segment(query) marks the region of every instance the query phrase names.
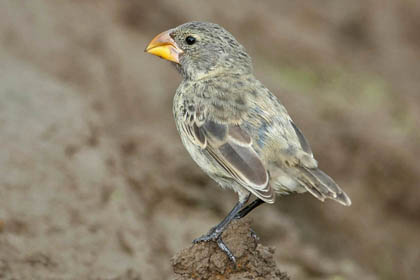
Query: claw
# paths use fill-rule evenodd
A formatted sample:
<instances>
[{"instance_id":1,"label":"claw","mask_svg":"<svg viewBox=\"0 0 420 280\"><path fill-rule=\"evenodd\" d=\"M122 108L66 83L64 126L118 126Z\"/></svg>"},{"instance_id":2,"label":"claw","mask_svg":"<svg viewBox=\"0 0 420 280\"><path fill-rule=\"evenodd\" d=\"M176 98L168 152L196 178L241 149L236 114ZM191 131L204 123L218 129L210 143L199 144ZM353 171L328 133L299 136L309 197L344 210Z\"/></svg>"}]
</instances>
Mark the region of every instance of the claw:
<instances>
[{"instance_id":1,"label":"claw","mask_svg":"<svg viewBox=\"0 0 420 280\"><path fill-rule=\"evenodd\" d=\"M223 241L222 238L219 237L216 241L218 246L228 257L234 265L236 268L236 259L232 252L230 250Z\"/></svg>"},{"instance_id":2,"label":"claw","mask_svg":"<svg viewBox=\"0 0 420 280\"><path fill-rule=\"evenodd\" d=\"M221 237L221 232L219 232L213 228L209 232L209 233L198 238L193 240L193 243L196 244L202 242L215 241L220 249L227 255L230 260L234 265L236 268L236 258L224 242Z\"/></svg>"},{"instance_id":3,"label":"claw","mask_svg":"<svg viewBox=\"0 0 420 280\"><path fill-rule=\"evenodd\" d=\"M250 228L250 232L251 236L255 241L259 241L259 238L256 233L252 228Z\"/></svg>"}]
</instances>

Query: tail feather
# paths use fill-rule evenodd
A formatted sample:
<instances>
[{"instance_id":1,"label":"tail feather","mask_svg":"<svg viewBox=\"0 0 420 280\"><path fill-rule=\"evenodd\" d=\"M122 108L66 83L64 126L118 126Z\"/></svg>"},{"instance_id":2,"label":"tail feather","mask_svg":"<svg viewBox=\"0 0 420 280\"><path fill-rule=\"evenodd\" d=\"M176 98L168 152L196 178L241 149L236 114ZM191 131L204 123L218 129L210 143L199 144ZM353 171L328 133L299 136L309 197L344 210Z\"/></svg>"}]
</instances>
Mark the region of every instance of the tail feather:
<instances>
[{"instance_id":1,"label":"tail feather","mask_svg":"<svg viewBox=\"0 0 420 280\"><path fill-rule=\"evenodd\" d=\"M332 199L346 206L351 206L351 200L341 189L334 181L334 180L325 173L317 168L311 169L304 167L299 167L299 174L296 178L300 184L304 186L307 190L309 192L317 198L323 201L327 198Z\"/></svg>"}]
</instances>

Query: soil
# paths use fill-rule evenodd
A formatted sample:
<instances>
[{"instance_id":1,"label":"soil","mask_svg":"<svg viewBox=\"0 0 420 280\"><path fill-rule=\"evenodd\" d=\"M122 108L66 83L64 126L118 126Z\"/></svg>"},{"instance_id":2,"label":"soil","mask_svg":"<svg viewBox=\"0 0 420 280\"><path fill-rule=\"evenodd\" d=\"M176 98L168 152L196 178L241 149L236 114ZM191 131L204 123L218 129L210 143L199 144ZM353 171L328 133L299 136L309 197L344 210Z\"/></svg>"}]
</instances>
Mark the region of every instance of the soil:
<instances>
[{"instance_id":1,"label":"soil","mask_svg":"<svg viewBox=\"0 0 420 280\"><path fill-rule=\"evenodd\" d=\"M204 242L196 244L177 253L172 260L172 265L175 273L181 276L176 280L199 279L267 279L290 280L286 273L283 273L278 269L274 259L274 249L258 243L258 237L251 234L250 221L233 221L226 231L222 236L222 240L231 251L236 259L236 263L232 263L228 258L226 254L220 250L215 242Z\"/></svg>"}]
</instances>

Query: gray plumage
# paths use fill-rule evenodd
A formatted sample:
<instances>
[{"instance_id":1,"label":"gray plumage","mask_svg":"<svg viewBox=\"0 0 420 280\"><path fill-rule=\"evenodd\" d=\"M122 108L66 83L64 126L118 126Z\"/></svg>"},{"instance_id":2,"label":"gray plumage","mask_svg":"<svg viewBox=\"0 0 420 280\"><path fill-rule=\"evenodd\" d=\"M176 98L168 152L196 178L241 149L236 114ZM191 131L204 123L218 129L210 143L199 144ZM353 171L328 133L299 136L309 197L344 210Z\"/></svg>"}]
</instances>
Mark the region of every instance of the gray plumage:
<instances>
[{"instance_id":1,"label":"gray plumage","mask_svg":"<svg viewBox=\"0 0 420 280\"><path fill-rule=\"evenodd\" d=\"M273 94L260 82L254 77L251 58L231 34L217 24L199 22L190 22L182 25L171 30L171 36L183 52L176 66L184 78L175 94L173 108L176 124L183 143L195 162L212 178L223 187L231 188L238 193L240 200L245 200L249 193L270 204L275 201L275 194L301 193L307 191L320 200L332 199L346 206L351 204L350 199L330 177L319 169L309 144L299 129L293 122L285 108ZM189 45L186 41L187 35L195 38L194 44Z\"/></svg>"}]
</instances>

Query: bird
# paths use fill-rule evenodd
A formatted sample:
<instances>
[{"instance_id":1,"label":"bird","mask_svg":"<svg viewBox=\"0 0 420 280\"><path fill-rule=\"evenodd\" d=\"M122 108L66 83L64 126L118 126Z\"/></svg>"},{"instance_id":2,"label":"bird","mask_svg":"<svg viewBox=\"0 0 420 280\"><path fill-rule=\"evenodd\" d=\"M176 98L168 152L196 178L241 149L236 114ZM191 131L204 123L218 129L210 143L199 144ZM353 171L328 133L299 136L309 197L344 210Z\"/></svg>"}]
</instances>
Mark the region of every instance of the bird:
<instances>
[{"instance_id":1,"label":"bird","mask_svg":"<svg viewBox=\"0 0 420 280\"><path fill-rule=\"evenodd\" d=\"M243 218L262 203L273 204L277 196L308 192L321 201L331 199L345 206L351 206L351 200L332 178L318 168L318 163L314 156L309 143L296 125L279 99L254 76L252 61L244 46L239 43L231 33L216 23L194 21L185 23L161 33L152 39L145 49L147 53L160 57L171 62L182 76L182 80L174 95L173 104L173 112L176 126L184 146L198 166L223 188L230 188L238 194L238 201L224 219L207 233L193 241L195 243L213 241L224 251L232 262L236 263L235 257L222 239L222 234L232 220ZM248 202L252 194L256 200Z\"/></svg>"}]
</instances>

